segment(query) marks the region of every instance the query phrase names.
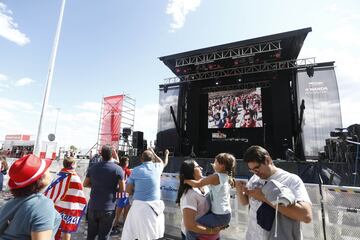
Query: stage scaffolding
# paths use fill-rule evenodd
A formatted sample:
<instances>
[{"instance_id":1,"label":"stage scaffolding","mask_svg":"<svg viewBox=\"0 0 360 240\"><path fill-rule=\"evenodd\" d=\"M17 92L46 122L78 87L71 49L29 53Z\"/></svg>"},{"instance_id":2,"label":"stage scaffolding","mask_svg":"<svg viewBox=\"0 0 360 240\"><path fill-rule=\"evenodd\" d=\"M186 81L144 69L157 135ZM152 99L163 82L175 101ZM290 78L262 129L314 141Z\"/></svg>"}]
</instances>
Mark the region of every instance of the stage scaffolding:
<instances>
[{"instance_id":1,"label":"stage scaffolding","mask_svg":"<svg viewBox=\"0 0 360 240\"><path fill-rule=\"evenodd\" d=\"M132 145L133 139L134 124L135 118L135 112L136 100L132 98L127 95L123 95L125 96L123 103L123 106L121 126L120 133L119 150L123 151L126 155L134 155L133 150L133 143ZM129 134L127 140L124 134L124 128L130 128L131 130L130 134Z\"/></svg>"},{"instance_id":2,"label":"stage scaffolding","mask_svg":"<svg viewBox=\"0 0 360 240\"><path fill-rule=\"evenodd\" d=\"M107 109L104 109L106 98L106 96L103 100L101 106L100 119L99 124L97 146L98 150L99 150L104 141L103 142L103 138L110 137L111 143L116 150L122 151L122 154L133 155L133 149L132 142L133 138L132 135L134 129L135 113L136 100L125 94L120 95L112 97L120 97L116 104L109 103ZM108 118L111 118L110 131L103 131L102 129L108 120Z\"/></svg>"},{"instance_id":3,"label":"stage scaffolding","mask_svg":"<svg viewBox=\"0 0 360 240\"><path fill-rule=\"evenodd\" d=\"M249 74L268 72L283 70L294 69L302 69L316 66L315 57L310 57L312 58L296 59L281 61L268 62L260 64L256 64L245 66L233 68L224 69L213 71L199 72L197 73L180 76L175 77L171 77L164 79L164 85L177 85L182 82L189 82L217 78L235 76L239 76Z\"/></svg>"},{"instance_id":4,"label":"stage scaffolding","mask_svg":"<svg viewBox=\"0 0 360 240\"><path fill-rule=\"evenodd\" d=\"M281 51L280 39L276 41L272 41L263 43L259 43L247 46L240 47L231 49L227 49L219 51L211 52L212 53L202 54L176 59L176 67L181 67L194 64L196 65L214 62L217 60L242 58L244 57L253 56L257 54L275 51Z\"/></svg>"}]
</instances>

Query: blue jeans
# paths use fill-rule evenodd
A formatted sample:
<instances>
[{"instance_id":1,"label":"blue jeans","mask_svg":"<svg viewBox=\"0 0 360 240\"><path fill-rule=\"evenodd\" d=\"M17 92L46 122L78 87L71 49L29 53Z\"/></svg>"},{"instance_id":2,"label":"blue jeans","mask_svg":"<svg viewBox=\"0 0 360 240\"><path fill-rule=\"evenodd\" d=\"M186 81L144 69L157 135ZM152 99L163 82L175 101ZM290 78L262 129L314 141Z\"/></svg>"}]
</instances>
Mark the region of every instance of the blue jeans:
<instances>
[{"instance_id":1,"label":"blue jeans","mask_svg":"<svg viewBox=\"0 0 360 240\"><path fill-rule=\"evenodd\" d=\"M225 214L220 214L222 215L211 213L213 212L210 212L199 218L196 222L204 226L209 227L218 227L225 226L229 224L231 219L231 213ZM189 230L186 234L186 239L189 240L193 240L197 239L198 234L190 231Z\"/></svg>"},{"instance_id":2,"label":"blue jeans","mask_svg":"<svg viewBox=\"0 0 360 240\"><path fill-rule=\"evenodd\" d=\"M94 240L96 236L98 236L98 240L108 240L111 231L112 225L115 215L115 211L113 210L89 210L88 213L88 233L87 240Z\"/></svg>"},{"instance_id":3,"label":"blue jeans","mask_svg":"<svg viewBox=\"0 0 360 240\"><path fill-rule=\"evenodd\" d=\"M0 171L0 191L4 190L3 189L3 182L4 176Z\"/></svg>"}]
</instances>

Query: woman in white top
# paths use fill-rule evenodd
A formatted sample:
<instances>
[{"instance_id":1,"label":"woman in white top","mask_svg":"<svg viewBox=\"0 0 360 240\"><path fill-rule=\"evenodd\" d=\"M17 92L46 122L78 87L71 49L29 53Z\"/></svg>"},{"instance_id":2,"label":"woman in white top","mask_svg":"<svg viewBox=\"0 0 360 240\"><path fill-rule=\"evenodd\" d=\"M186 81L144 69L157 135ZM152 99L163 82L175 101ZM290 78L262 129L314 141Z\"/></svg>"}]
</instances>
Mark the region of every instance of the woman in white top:
<instances>
[{"instance_id":1,"label":"woman in white top","mask_svg":"<svg viewBox=\"0 0 360 240\"><path fill-rule=\"evenodd\" d=\"M234 186L234 182L233 178L235 167L235 163L236 161L234 156L228 153L219 153L215 158L213 166L215 173L211 175L204 178L193 180L185 180L185 183L193 187L201 187L208 186L210 190L211 210L212 211L197 220L198 223L204 225L208 227L225 227L230 223L231 217L230 194L231 186ZM187 234L187 239L196 239L196 233L189 231Z\"/></svg>"},{"instance_id":2,"label":"woman in white top","mask_svg":"<svg viewBox=\"0 0 360 240\"><path fill-rule=\"evenodd\" d=\"M180 168L180 183L176 202L179 204L182 212L182 217L181 230L182 240L187 239L187 232L191 231L199 234L197 239L219 239L219 232L223 227L207 227L198 223L197 220L208 212L210 208L210 202L207 197L209 192L208 187L194 187L194 188L189 185L184 183L184 179L189 179L200 180L202 177L202 169L195 160L185 160L182 164Z\"/></svg>"},{"instance_id":3,"label":"woman in white top","mask_svg":"<svg viewBox=\"0 0 360 240\"><path fill-rule=\"evenodd\" d=\"M8 166L6 159L6 157L2 155L0 155L0 192L3 191L3 185L4 175L6 175L7 174Z\"/></svg>"}]
</instances>

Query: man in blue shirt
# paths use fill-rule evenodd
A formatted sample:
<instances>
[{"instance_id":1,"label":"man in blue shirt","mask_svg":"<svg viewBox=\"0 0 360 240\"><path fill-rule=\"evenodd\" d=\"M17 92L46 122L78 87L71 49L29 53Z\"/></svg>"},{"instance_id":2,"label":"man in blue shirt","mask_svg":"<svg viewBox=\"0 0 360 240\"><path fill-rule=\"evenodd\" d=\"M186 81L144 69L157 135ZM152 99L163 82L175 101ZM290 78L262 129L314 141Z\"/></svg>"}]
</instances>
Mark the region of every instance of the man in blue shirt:
<instances>
[{"instance_id":1,"label":"man in blue shirt","mask_svg":"<svg viewBox=\"0 0 360 240\"><path fill-rule=\"evenodd\" d=\"M84 187L90 187L91 189L88 213L88 233L87 240L94 240L97 234L99 240L104 240L109 239L110 232L112 227L112 223L115 216L116 192L123 192L125 187L124 178L124 174L122 168L112 161L110 161L114 151L111 145L104 145L101 150L101 153L103 161L97 163L90 168L89 168L85 179L83 183Z\"/></svg>"},{"instance_id":2,"label":"man in blue shirt","mask_svg":"<svg viewBox=\"0 0 360 240\"><path fill-rule=\"evenodd\" d=\"M133 195L133 202L126 219L121 238L122 240L147 239L158 239L163 237L165 228L164 225L164 216L163 212L165 207L163 202L160 198L160 179L164 168L168 162L169 151L165 149L165 159L163 160L156 155L154 151L151 148L144 151L141 156L141 160L142 164L139 166L134 168L130 176L127 181L126 190L130 195Z\"/></svg>"}]
</instances>

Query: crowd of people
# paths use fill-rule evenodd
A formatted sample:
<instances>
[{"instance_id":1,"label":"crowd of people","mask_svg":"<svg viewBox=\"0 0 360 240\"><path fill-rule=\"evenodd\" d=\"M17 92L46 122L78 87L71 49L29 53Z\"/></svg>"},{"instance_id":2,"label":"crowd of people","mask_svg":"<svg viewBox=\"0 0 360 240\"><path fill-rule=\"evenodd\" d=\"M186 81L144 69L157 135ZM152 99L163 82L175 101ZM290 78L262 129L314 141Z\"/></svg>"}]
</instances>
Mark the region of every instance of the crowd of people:
<instances>
[{"instance_id":1,"label":"crowd of people","mask_svg":"<svg viewBox=\"0 0 360 240\"><path fill-rule=\"evenodd\" d=\"M64 158L63 167L51 183L49 175L51 160L39 158L32 154L26 155L16 161L8 168L5 157L0 158L1 167L9 174L8 186L14 198L8 201L0 210L0 239L30 239L34 240L55 239L70 240L72 232L76 232L82 217L86 211L87 223L87 239L109 239L110 235L120 234L123 240L142 240L163 238L165 230L164 203L161 199L160 188L161 175L168 162L169 151L165 150L164 159L160 158L151 148L143 152L140 157L141 164L131 170L128 168L130 160L126 157L119 158L115 150L109 145L104 145L89 166L83 183L75 171L76 161L71 157ZM179 187L176 201L179 205L182 216L181 229L181 238L187 240L200 239L220 239L220 232L226 230L231 221L230 188L236 188L239 204L249 205L248 224L245 240L264 239L301 239L300 222L309 223L312 219L311 202L302 180L297 176L275 166L268 152L260 146L252 146L244 153L244 161L253 176L246 182L234 179L236 161L234 155L227 153L220 153L213 159L214 174L203 177L201 167L194 159L184 160L179 169ZM87 201L82 187L90 188L90 197ZM123 228L120 232L121 214L123 214Z\"/></svg>"},{"instance_id":2,"label":"crowd of people","mask_svg":"<svg viewBox=\"0 0 360 240\"><path fill-rule=\"evenodd\" d=\"M20 158L28 154L31 154L33 151L33 146L15 146L10 149L9 147L7 150L3 150L2 153L5 156L11 158Z\"/></svg>"},{"instance_id":3,"label":"crowd of people","mask_svg":"<svg viewBox=\"0 0 360 240\"><path fill-rule=\"evenodd\" d=\"M262 108L261 97L259 93L255 90L246 93L239 91L232 94L219 95L209 97L208 108L208 128L243 128L262 127Z\"/></svg>"}]
</instances>

